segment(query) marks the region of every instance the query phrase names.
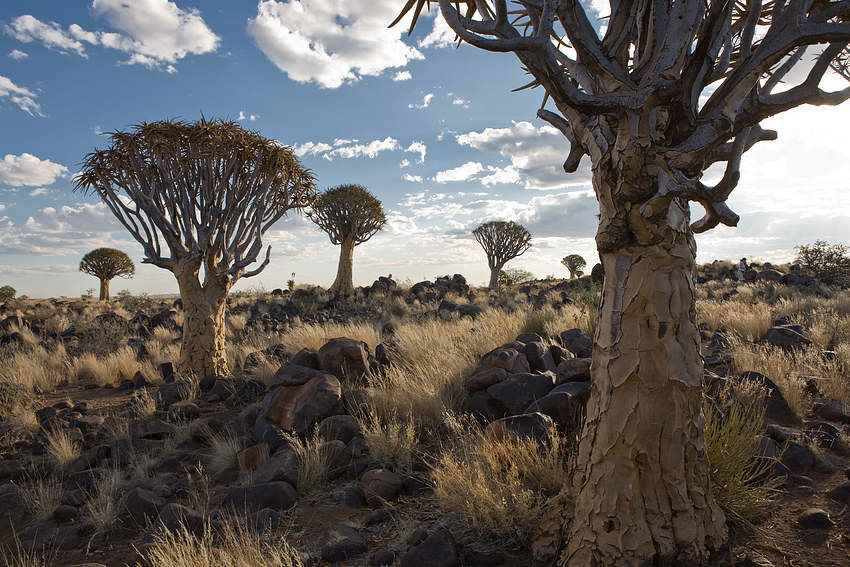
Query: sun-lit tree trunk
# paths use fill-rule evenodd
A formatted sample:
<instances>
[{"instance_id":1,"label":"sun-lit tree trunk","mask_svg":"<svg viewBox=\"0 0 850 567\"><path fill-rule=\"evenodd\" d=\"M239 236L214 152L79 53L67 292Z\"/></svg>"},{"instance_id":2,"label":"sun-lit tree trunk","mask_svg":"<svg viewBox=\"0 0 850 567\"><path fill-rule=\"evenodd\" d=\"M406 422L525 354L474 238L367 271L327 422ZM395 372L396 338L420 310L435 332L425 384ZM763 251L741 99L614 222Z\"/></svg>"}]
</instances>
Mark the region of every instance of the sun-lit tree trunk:
<instances>
[{"instance_id":1,"label":"sun-lit tree trunk","mask_svg":"<svg viewBox=\"0 0 850 567\"><path fill-rule=\"evenodd\" d=\"M175 274L180 292L184 312L183 331L183 339L178 370L183 375L194 374L198 379L208 375L226 376L228 372L225 343L225 317L226 299L231 286L219 281L207 281L203 286L200 281L197 270L188 269Z\"/></svg>"},{"instance_id":2,"label":"sun-lit tree trunk","mask_svg":"<svg viewBox=\"0 0 850 567\"><path fill-rule=\"evenodd\" d=\"M109 285L110 280L103 278L99 278L100 282L100 289L99 300L107 300L110 298Z\"/></svg>"},{"instance_id":3,"label":"sun-lit tree trunk","mask_svg":"<svg viewBox=\"0 0 850 567\"><path fill-rule=\"evenodd\" d=\"M490 269L490 279L488 287L492 290L497 291L499 288L499 275L501 271L504 266L505 262L500 262L502 263L492 264L489 265Z\"/></svg>"},{"instance_id":4,"label":"sun-lit tree trunk","mask_svg":"<svg viewBox=\"0 0 850 567\"><path fill-rule=\"evenodd\" d=\"M645 166L650 161L652 142L638 123L630 125L627 118L618 125L612 120L608 150L598 156L605 167L595 168L593 183L601 209L597 241L605 277L593 352L591 392L579 446L575 479L578 491L575 512L567 534L567 549L560 564L575 567L591 565L636 565L654 561L670 561L672 565L697 565L726 541L725 516L711 494L702 409L702 371L694 298L695 245L690 227L689 203L676 198L656 217L648 218L640 209L659 182Z\"/></svg>"},{"instance_id":5,"label":"sun-lit tree trunk","mask_svg":"<svg viewBox=\"0 0 850 567\"><path fill-rule=\"evenodd\" d=\"M354 251L356 244L354 235L348 234L343 236L340 247L340 254L336 279L328 291L344 293L350 293L353 289L353 263Z\"/></svg>"}]
</instances>

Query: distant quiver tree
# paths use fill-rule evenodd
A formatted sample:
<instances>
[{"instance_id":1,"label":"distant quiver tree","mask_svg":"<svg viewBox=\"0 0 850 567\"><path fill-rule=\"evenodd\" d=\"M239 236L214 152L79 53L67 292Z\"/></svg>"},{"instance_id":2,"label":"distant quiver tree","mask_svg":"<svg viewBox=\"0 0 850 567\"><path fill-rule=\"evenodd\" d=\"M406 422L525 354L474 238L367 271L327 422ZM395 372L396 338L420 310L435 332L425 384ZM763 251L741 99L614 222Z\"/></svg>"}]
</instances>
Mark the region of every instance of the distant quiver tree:
<instances>
[{"instance_id":1,"label":"distant quiver tree","mask_svg":"<svg viewBox=\"0 0 850 567\"><path fill-rule=\"evenodd\" d=\"M110 296L109 289L109 282L116 277L131 278L135 273L135 265L128 255L120 250L109 248L98 248L85 255L80 262L79 271L96 277L100 280L100 291L99 300L108 300Z\"/></svg>"},{"instance_id":2,"label":"distant quiver tree","mask_svg":"<svg viewBox=\"0 0 850 567\"><path fill-rule=\"evenodd\" d=\"M266 249L265 258L254 269L248 269L263 252L263 234L290 210L306 207L315 195L314 176L298 162L291 149L243 128L237 122L204 118L194 122L171 120L137 124L127 131L109 133L110 147L87 155L77 176L75 190L96 193L144 249L144 262L172 271L177 281L185 314L179 372L198 375L226 375L224 311L227 293L240 278L258 275L269 263L271 246Z\"/></svg>"},{"instance_id":3,"label":"distant quiver tree","mask_svg":"<svg viewBox=\"0 0 850 567\"><path fill-rule=\"evenodd\" d=\"M474 236L486 253L491 274L488 288L492 290L499 290L499 273L508 261L521 255L531 247L531 234L523 227L513 221L491 221L481 225L472 231Z\"/></svg>"},{"instance_id":4,"label":"distant quiver tree","mask_svg":"<svg viewBox=\"0 0 850 567\"><path fill-rule=\"evenodd\" d=\"M514 54L545 95L537 116L559 130L571 144L563 169L575 173L587 155L600 213L596 241L605 276L594 345L590 394L576 456L574 509L550 506L534 548L540 560L562 548L560 566L700 565L725 549L728 539L724 513L713 497L705 443L702 398L703 377L694 297L695 233L739 222L726 201L739 182L742 156L758 143L778 136L760 125L764 119L804 104L836 105L850 98L850 87L833 88L826 75L849 77L850 0L517 0L438 0L441 15L459 40L482 50ZM399 19L410 13L411 28L429 0L410 0L400 5ZM714 164L726 169L716 185L705 184L703 173ZM704 217L691 224L690 204L693 200L705 210Z\"/></svg>"},{"instance_id":5,"label":"distant quiver tree","mask_svg":"<svg viewBox=\"0 0 850 567\"><path fill-rule=\"evenodd\" d=\"M586 267L586 262L584 258L577 254L571 254L564 257L561 261L562 265L568 268L570 275L570 279L581 276L583 267Z\"/></svg>"},{"instance_id":6,"label":"distant quiver tree","mask_svg":"<svg viewBox=\"0 0 850 567\"><path fill-rule=\"evenodd\" d=\"M321 229L327 233L332 243L341 246L337 275L329 291L344 293L353 292L353 262L354 248L367 241L385 226L386 219L381 202L364 187L356 184L345 184L328 189L317 196L306 215Z\"/></svg>"}]
</instances>

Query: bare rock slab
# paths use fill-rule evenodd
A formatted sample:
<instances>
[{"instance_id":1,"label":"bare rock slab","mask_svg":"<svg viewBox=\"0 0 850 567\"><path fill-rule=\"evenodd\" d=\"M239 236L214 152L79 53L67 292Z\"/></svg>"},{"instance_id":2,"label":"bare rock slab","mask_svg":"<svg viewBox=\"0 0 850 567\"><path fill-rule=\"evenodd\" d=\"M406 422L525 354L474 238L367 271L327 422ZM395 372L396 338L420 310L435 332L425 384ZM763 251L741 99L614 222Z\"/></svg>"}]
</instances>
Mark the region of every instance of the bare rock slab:
<instances>
[{"instance_id":1,"label":"bare rock slab","mask_svg":"<svg viewBox=\"0 0 850 567\"><path fill-rule=\"evenodd\" d=\"M368 552L369 547L366 541L355 529L345 525L330 525L326 531L323 538L321 555L324 560L330 562L338 562L353 558Z\"/></svg>"},{"instance_id":2,"label":"bare rock slab","mask_svg":"<svg viewBox=\"0 0 850 567\"><path fill-rule=\"evenodd\" d=\"M458 545L449 530L443 529L435 533L401 557L399 563L400 567L460 567L461 561Z\"/></svg>"}]
</instances>

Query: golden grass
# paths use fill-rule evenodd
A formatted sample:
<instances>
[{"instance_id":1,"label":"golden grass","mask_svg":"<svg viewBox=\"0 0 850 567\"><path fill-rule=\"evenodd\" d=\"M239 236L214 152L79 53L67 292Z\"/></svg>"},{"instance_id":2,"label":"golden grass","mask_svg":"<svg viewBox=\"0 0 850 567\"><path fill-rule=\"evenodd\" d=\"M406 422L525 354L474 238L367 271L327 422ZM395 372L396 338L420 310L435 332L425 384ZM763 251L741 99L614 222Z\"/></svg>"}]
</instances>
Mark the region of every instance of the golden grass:
<instances>
[{"instance_id":1,"label":"golden grass","mask_svg":"<svg viewBox=\"0 0 850 567\"><path fill-rule=\"evenodd\" d=\"M238 460L237 456L241 449L238 441L233 433L229 431L225 431L212 437L209 444L209 454L206 461L209 469L212 473L214 477L227 469L238 469Z\"/></svg>"},{"instance_id":2,"label":"golden grass","mask_svg":"<svg viewBox=\"0 0 850 567\"><path fill-rule=\"evenodd\" d=\"M728 332L736 334L750 341L756 341L762 339L770 327L773 320L773 312L769 305L762 303L753 304L733 299L728 301L708 300L697 300L696 305L699 321L703 323L707 323L711 330L723 329Z\"/></svg>"},{"instance_id":3,"label":"golden grass","mask_svg":"<svg viewBox=\"0 0 850 567\"><path fill-rule=\"evenodd\" d=\"M297 551L289 545L282 536L266 533L262 534L249 532L246 528L226 522L221 529L217 529L215 535L207 525L202 536L196 536L184 528L176 532L166 532L160 539L162 545L154 546L148 555L149 564L165 567L302 567L303 563Z\"/></svg>"},{"instance_id":4,"label":"golden grass","mask_svg":"<svg viewBox=\"0 0 850 567\"><path fill-rule=\"evenodd\" d=\"M723 510L732 526L741 529L752 528L753 522L773 508L782 480L768 474L775 460L764 457L757 458L763 425L765 406L765 391L760 387L744 384L737 387L743 391L750 391L745 395L732 396L719 401L725 416L720 417L707 402L703 407L706 418L706 429L705 433L713 493L716 500Z\"/></svg>"},{"instance_id":5,"label":"golden grass","mask_svg":"<svg viewBox=\"0 0 850 567\"><path fill-rule=\"evenodd\" d=\"M543 447L534 440L508 439L498 441L481 432L471 432L472 424L449 419L448 423L455 436L453 446L444 448L434 467L431 477L435 485L435 494L438 500L452 510L457 517L472 530L488 538L518 545L528 538L539 523L546 501L555 496L570 482L571 472L569 467L565 440L553 432L551 446Z\"/></svg>"},{"instance_id":6,"label":"golden grass","mask_svg":"<svg viewBox=\"0 0 850 567\"><path fill-rule=\"evenodd\" d=\"M81 510L82 516L90 521L95 535L100 536L108 535L116 529L118 517L121 511L119 493L125 483L122 472L117 469L108 469L106 474L97 484L93 493L89 494Z\"/></svg>"},{"instance_id":7,"label":"golden grass","mask_svg":"<svg viewBox=\"0 0 850 567\"><path fill-rule=\"evenodd\" d=\"M286 333L280 335L280 344L284 345L286 354L292 356L303 348L321 348L331 338L345 337L364 342L373 350L381 342L380 329L372 323L352 322L347 324L327 323L319 325L312 324L297 326Z\"/></svg>"},{"instance_id":8,"label":"golden grass","mask_svg":"<svg viewBox=\"0 0 850 567\"><path fill-rule=\"evenodd\" d=\"M322 485L328 477L329 471L329 455L323 447L324 440L315 430L313 434L303 439L295 435L285 434L298 459L298 479L296 489L299 494L307 494Z\"/></svg>"},{"instance_id":9,"label":"golden grass","mask_svg":"<svg viewBox=\"0 0 850 567\"><path fill-rule=\"evenodd\" d=\"M369 448L369 454L384 466L393 470L406 473L412 470L414 448L418 441L417 429L412 415L401 417L397 415L384 416L369 410L366 415L360 420L363 434Z\"/></svg>"},{"instance_id":10,"label":"golden grass","mask_svg":"<svg viewBox=\"0 0 850 567\"><path fill-rule=\"evenodd\" d=\"M57 477L50 477L43 479L39 479L24 483L21 487L21 495L23 499L25 508L32 517L31 519L33 523L37 523L52 520L54 511L60 504L64 491L62 487L61 479Z\"/></svg>"},{"instance_id":11,"label":"golden grass","mask_svg":"<svg viewBox=\"0 0 850 567\"><path fill-rule=\"evenodd\" d=\"M60 470L62 470L76 460L81 455L81 447L80 443L72 439L65 430L58 430L47 432L45 436L47 443L47 449L48 453L57 464Z\"/></svg>"},{"instance_id":12,"label":"golden grass","mask_svg":"<svg viewBox=\"0 0 850 567\"><path fill-rule=\"evenodd\" d=\"M50 547L42 549L37 548L33 549L24 549L21 543L15 534L14 543L14 548L8 546L4 544L0 549L0 561L4 567L48 567L53 566L58 552L54 548Z\"/></svg>"},{"instance_id":13,"label":"golden grass","mask_svg":"<svg viewBox=\"0 0 850 567\"><path fill-rule=\"evenodd\" d=\"M0 365L0 382L5 382L22 385L28 390L36 393L51 392L61 382L66 379L68 372L68 366L62 353L56 350L52 352L41 346L36 346L31 350L17 352Z\"/></svg>"}]
</instances>

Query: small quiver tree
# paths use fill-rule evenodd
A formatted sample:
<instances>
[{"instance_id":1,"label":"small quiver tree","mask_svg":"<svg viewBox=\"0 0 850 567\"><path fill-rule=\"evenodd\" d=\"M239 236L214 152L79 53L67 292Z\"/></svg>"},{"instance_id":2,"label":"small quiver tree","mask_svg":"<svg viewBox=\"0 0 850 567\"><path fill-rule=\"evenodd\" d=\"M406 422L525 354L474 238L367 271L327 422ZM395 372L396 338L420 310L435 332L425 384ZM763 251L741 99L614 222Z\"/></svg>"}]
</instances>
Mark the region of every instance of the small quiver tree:
<instances>
[{"instance_id":1,"label":"small quiver tree","mask_svg":"<svg viewBox=\"0 0 850 567\"><path fill-rule=\"evenodd\" d=\"M569 254L560 261L570 272L570 279L573 279L582 275L582 269L586 266L586 262L583 257L577 254Z\"/></svg>"},{"instance_id":2,"label":"small quiver tree","mask_svg":"<svg viewBox=\"0 0 850 567\"><path fill-rule=\"evenodd\" d=\"M109 287L110 281L116 277L131 278L135 273L135 267L133 262L126 253L120 250L109 248L98 248L85 255L80 262L79 271L96 277L100 280L100 291L99 300L108 300L110 296Z\"/></svg>"},{"instance_id":3,"label":"small quiver tree","mask_svg":"<svg viewBox=\"0 0 850 567\"><path fill-rule=\"evenodd\" d=\"M138 124L129 130L110 133L110 148L88 154L76 179L76 190L95 192L144 249L144 262L172 271L177 281L185 314L179 372L198 375L226 375L224 310L226 295L239 278L258 275L269 263L270 246L263 261L251 271L247 269L262 254L264 233L290 210L306 207L314 195L314 175L300 164L291 149L230 121L202 119L191 123L174 120Z\"/></svg>"},{"instance_id":4,"label":"small quiver tree","mask_svg":"<svg viewBox=\"0 0 850 567\"><path fill-rule=\"evenodd\" d=\"M531 234L523 227L513 221L491 221L481 225L472 232L474 236L486 253L490 270L490 277L489 288L495 291L499 289L499 273L508 261L521 255L531 247Z\"/></svg>"},{"instance_id":5,"label":"small quiver tree","mask_svg":"<svg viewBox=\"0 0 850 567\"><path fill-rule=\"evenodd\" d=\"M317 196L307 215L320 229L327 233L332 243L341 246L337 275L329 291L347 294L353 291L353 256L355 246L366 242L385 225L386 219L381 202L364 187L354 184L345 184L327 190Z\"/></svg>"},{"instance_id":6,"label":"small quiver tree","mask_svg":"<svg viewBox=\"0 0 850 567\"><path fill-rule=\"evenodd\" d=\"M824 79L831 69L849 79L850 0L612 0L608 3L571 0L439 0L440 13L459 40L486 51L513 53L546 94L537 116L559 130L572 145L563 167L568 174L577 171L583 157L588 155L600 214L596 242L605 276L594 342L591 389L577 454L575 508L543 524L562 527L561 535L549 532L537 541L566 542L559 566L701 565L727 545L726 518L712 496L702 414L702 370L694 297L695 233L739 222L726 201L739 182L743 154L762 141L776 139L776 133L760 126L764 119L803 104L836 105L850 98L850 87L832 91ZM408 0L396 21L412 11L412 27L429 0ZM726 168L716 186L703 184L703 173L714 164ZM697 202L705 211L704 217L691 224L690 202Z\"/></svg>"}]
</instances>

